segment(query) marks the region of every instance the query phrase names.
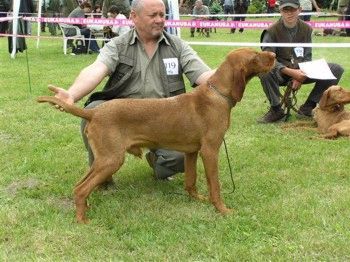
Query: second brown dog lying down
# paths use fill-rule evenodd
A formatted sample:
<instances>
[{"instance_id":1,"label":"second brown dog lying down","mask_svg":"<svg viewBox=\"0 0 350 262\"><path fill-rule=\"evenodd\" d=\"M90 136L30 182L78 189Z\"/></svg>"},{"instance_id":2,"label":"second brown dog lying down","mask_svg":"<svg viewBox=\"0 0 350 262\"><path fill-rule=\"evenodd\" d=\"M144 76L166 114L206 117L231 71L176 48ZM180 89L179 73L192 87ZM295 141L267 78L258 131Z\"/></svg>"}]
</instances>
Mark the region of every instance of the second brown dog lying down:
<instances>
[{"instance_id":1,"label":"second brown dog lying down","mask_svg":"<svg viewBox=\"0 0 350 262\"><path fill-rule=\"evenodd\" d=\"M328 88L323 94L321 98L318 106L313 110L314 118L317 124L317 128L324 138L335 138L339 136L350 136L350 112L344 109L344 105L350 102L350 92L338 86L335 85Z\"/></svg>"},{"instance_id":2,"label":"second brown dog lying down","mask_svg":"<svg viewBox=\"0 0 350 262\"><path fill-rule=\"evenodd\" d=\"M73 105L69 105L53 97L47 96L39 97L37 102L49 102L60 106L67 112L86 119L88 123L85 130L95 159L90 169L85 176L75 187L74 193L76 208L76 217L78 221L86 223L87 198L96 187L111 177L123 164L126 151L141 158L143 146L151 149L164 148L185 152L185 188L189 195L198 199L205 199L197 192L196 183L196 162L199 151L203 161L209 192L209 198L217 210L223 214L230 212L223 202L220 196L220 187L218 179L218 154L224 135L230 124L230 116L231 108L241 101L246 84L252 77L260 73L268 72L274 66L275 56L272 52L258 52L248 48L243 48L229 53L224 61L206 83L199 86L191 92L174 97L161 99L117 99L106 102L93 109L82 109Z\"/></svg>"},{"instance_id":3,"label":"second brown dog lying down","mask_svg":"<svg viewBox=\"0 0 350 262\"><path fill-rule=\"evenodd\" d=\"M313 119L316 121L308 121L306 122L302 121L296 122L289 124L284 125L281 127L287 129L290 128L316 129L320 134L321 138L331 139L340 136L350 136L350 112L344 109L344 105L350 102L350 92L337 85L334 85L330 87L323 93L319 103L313 111Z\"/></svg>"}]
</instances>

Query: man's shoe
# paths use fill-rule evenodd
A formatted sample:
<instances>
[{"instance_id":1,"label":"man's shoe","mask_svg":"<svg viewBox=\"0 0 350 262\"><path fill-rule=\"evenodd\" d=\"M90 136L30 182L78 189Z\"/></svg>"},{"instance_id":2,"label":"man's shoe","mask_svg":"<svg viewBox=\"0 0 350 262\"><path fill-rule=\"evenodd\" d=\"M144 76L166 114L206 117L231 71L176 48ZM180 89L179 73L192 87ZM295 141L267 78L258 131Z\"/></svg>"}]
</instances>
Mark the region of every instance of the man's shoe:
<instances>
[{"instance_id":1,"label":"man's shoe","mask_svg":"<svg viewBox=\"0 0 350 262\"><path fill-rule=\"evenodd\" d=\"M191 33L191 37L194 37L194 33L192 31Z\"/></svg>"},{"instance_id":2,"label":"man's shoe","mask_svg":"<svg viewBox=\"0 0 350 262\"><path fill-rule=\"evenodd\" d=\"M312 113L313 107L303 104L303 106L302 104L297 112L297 117L300 118L310 118L312 117Z\"/></svg>"},{"instance_id":3,"label":"man's shoe","mask_svg":"<svg viewBox=\"0 0 350 262\"><path fill-rule=\"evenodd\" d=\"M273 123L277 122L281 120L285 117L284 111L280 108L280 109L276 111L272 109L274 108L270 108L268 112L261 118L256 121L259 123L264 123L262 124L269 123Z\"/></svg>"}]
</instances>

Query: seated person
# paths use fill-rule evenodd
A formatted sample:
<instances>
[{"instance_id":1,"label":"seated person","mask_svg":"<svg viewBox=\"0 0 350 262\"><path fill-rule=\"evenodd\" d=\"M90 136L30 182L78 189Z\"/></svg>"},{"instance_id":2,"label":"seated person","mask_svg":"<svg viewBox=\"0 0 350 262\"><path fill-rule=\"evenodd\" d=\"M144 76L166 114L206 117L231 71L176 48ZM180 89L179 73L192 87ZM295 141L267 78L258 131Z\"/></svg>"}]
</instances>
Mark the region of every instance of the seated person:
<instances>
[{"instance_id":1,"label":"seated person","mask_svg":"<svg viewBox=\"0 0 350 262\"><path fill-rule=\"evenodd\" d=\"M110 39L114 37L118 36L130 30L130 27L128 26L117 26L113 25L115 26L108 26L104 27L105 35L105 37ZM121 13L121 12L117 6L116 5L112 5L109 9L107 14L109 19L127 19L125 15Z\"/></svg>"},{"instance_id":2,"label":"seated person","mask_svg":"<svg viewBox=\"0 0 350 262\"><path fill-rule=\"evenodd\" d=\"M275 47L263 46L261 50L274 52L276 55L276 66L268 73L260 76L260 80L264 91L269 101L271 107L267 113L257 122L261 123L271 123L279 121L283 119L285 115L281 105L281 95L279 89L280 85L285 85L289 82L291 82L293 90L298 90L302 84L315 83L315 84L305 102L300 107L297 113L299 117L311 117L313 109L319 101L323 92L330 86L338 83L344 71L340 65L332 63L327 64L336 79L330 80L310 79L298 68L298 63L312 60L312 47ZM261 38L262 43L311 43L312 28L298 17L301 11L299 0L281 0L279 10L281 14L281 18L262 33Z\"/></svg>"},{"instance_id":3,"label":"seated person","mask_svg":"<svg viewBox=\"0 0 350 262\"><path fill-rule=\"evenodd\" d=\"M193 15L207 15L207 17L196 17L192 20L206 20L208 19L210 14L209 9L207 6L203 5L203 4L202 0L196 0L195 5L193 9ZM197 29L197 33L200 30L204 30L206 37L209 37L209 28L200 28L202 29ZM191 28L191 37L194 37L195 28Z\"/></svg>"},{"instance_id":4,"label":"seated person","mask_svg":"<svg viewBox=\"0 0 350 262\"><path fill-rule=\"evenodd\" d=\"M95 37L91 34L91 30L87 27L83 25L77 24L77 25L80 29L81 34L86 38L85 42L85 46L91 48L89 49L93 52L99 52L99 47L95 39L88 40ZM81 4L70 13L68 17L71 18L85 18L85 14L86 14L91 12L91 4L87 2L84 2ZM75 30L72 30L68 28L69 29L65 29L65 34L68 36L72 35L71 36L75 34Z\"/></svg>"}]
</instances>

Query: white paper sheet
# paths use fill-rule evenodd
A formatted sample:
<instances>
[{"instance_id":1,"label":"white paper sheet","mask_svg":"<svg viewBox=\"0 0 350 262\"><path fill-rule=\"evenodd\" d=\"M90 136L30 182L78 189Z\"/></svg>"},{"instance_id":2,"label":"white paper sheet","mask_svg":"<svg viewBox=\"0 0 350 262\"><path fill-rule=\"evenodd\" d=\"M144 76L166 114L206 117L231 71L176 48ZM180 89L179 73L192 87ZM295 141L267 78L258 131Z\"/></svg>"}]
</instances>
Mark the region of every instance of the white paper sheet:
<instances>
[{"instance_id":1,"label":"white paper sheet","mask_svg":"<svg viewBox=\"0 0 350 262\"><path fill-rule=\"evenodd\" d=\"M299 63L299 67L307 76L308 77L314 79L336 79L336 78L332 73L325 59L317 59L319 60L314 60L312 61Z\"/></svg>"}]
</instances>

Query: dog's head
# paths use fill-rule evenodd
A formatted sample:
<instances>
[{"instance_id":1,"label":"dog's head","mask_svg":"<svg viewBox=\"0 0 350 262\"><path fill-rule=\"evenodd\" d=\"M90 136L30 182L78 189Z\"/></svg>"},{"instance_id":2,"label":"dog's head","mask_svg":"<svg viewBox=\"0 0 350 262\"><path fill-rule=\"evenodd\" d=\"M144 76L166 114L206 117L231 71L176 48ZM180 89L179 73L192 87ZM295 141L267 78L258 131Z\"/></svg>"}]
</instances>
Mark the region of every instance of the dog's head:
<instances>
[{"instance_id":1,"label":"dog's head","mask_svg":"<svg viewBox=\"0 0 350 262\"><path fill-rule=\"evenodd\" d=\"M231 94L233 99L238 102L242 99L246 84L247 84L250 79L259 74L268 72L274 67L275 63L275 54L271 52L265 51L260 51L260 52L250 48L241 48L231 52L227 57L227 62L230 66L230 68L226 68L226 70L232 70L231 79L232 84L231 89Z\"/></svg>"},{"instance_id":2,"label":"dog's head","mask_svg":"<svg viewBox=\"0 0 350 262\"><path fill-rule=\"evenodd\" d=\"M350 103L350 91L348 91L339 86L335 85L334 85L330 87L323 93L321 98L319 102L319 108L322 110L333 112L343 110L344 106L342 105L349 103Z\"/></svg>"}]
</instances>

